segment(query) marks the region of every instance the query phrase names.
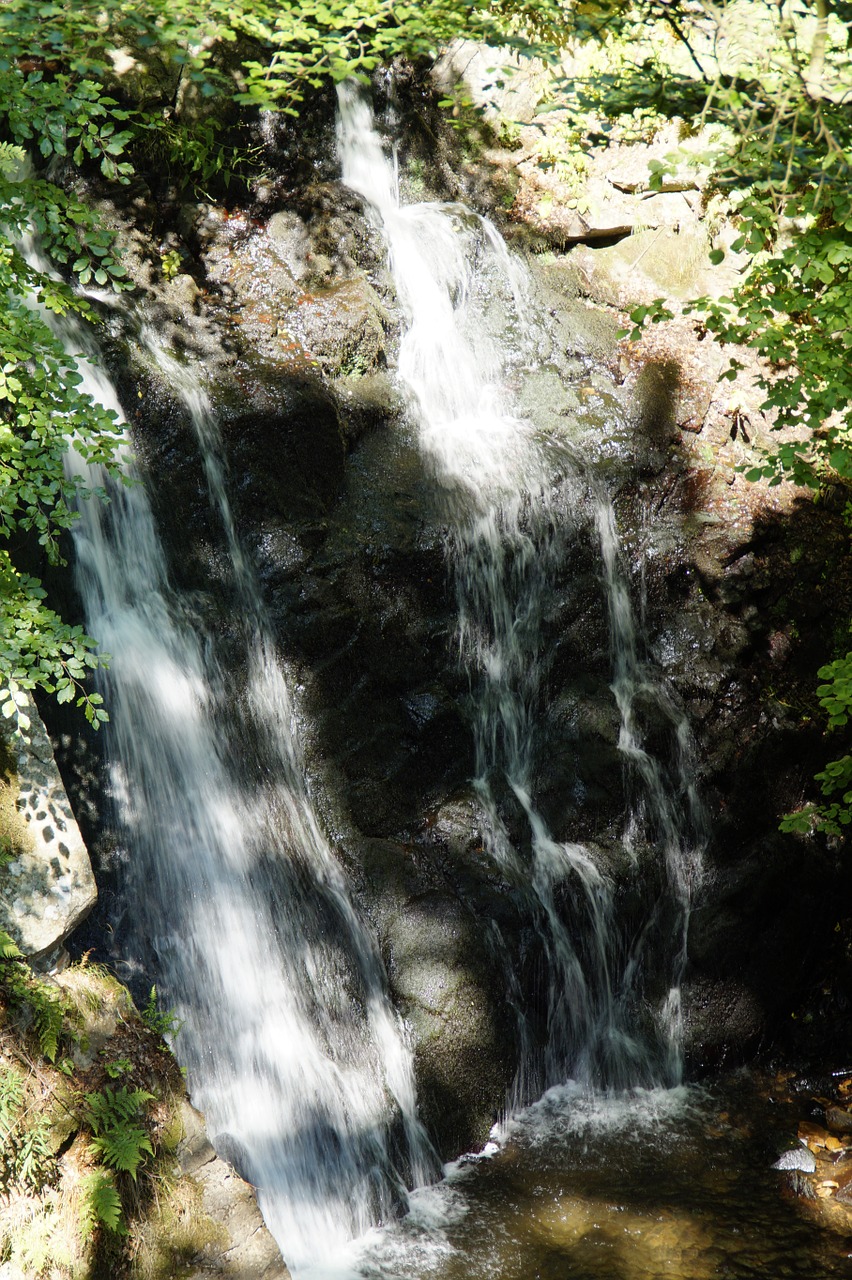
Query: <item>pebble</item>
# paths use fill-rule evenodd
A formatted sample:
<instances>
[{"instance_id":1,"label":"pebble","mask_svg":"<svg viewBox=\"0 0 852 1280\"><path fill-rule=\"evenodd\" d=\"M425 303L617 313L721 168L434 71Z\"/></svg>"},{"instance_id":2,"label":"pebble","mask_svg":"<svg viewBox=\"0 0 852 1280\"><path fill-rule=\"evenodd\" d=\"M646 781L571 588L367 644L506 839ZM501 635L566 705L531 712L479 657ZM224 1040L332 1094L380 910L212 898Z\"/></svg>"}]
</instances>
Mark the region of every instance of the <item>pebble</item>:
<instances>
[{"instance_id":1,"label":"pebble","mask_svg":"<svg viewBox=\"0 0 852 1280\"><path fill-rule=\"evenodd\" d=\"M773 1169L784 1170L797 1170L807 1173L814 1173L816 1169L816 1160L814 1154L806 1147L798 1147L783 1153L772 1166Z\"/></svg>"},{"instance_id":2,"label":"pebble","mask_svg":"<svg viewBox=\"0 0 852 1280\"><path fill-rule=\"evenodd\" d=\"M831 1106L826 1111L826 1123L830 1128L842 1133L852 1133L852 1114L842 1108Z\"/></svg>"},{"instance_id":3,"label":"pebble","mask_svg":"<svg viewBox=\"0 0 852 1280\"><path fill-rule=\"evenodd\" d=\"M811 1150L826 1147L831 1136L825 1128L813 1122L804 1120L798 1124L797 1135L801 1142L805 1142Z\"/></svg>"}]
</instances>

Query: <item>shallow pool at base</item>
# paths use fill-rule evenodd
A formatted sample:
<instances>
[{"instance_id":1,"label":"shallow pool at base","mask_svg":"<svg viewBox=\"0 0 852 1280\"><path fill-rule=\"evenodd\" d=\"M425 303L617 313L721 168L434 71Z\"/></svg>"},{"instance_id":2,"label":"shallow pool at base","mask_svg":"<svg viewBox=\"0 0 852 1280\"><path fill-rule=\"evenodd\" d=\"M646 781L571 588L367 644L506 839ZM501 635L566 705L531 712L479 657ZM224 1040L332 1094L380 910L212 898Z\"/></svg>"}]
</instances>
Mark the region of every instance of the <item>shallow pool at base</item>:
<instances>
[{"instance_id":1,"label":"shallow pool at base","mask_svg":"<svg viewBox=\"0 0 852 1280\"><path fill-rule=\"evenodd\" d=\"M510 1123L482 1153L447 1165L442 1183L413 1193L410 1214L398 1224L372 1233L358 1245L358 1263L347 1274L377 1280L701 1280L761 1278L810 1280L852 1275L852 1240L814 1226L791 1191L790 1176L770 1168L781 1151L795 1143L796 1112L743 1073L713 1086L639 1092L607 1098L591 1097L572 1085L556 1088Z\"/></svg>"}]
</instances>

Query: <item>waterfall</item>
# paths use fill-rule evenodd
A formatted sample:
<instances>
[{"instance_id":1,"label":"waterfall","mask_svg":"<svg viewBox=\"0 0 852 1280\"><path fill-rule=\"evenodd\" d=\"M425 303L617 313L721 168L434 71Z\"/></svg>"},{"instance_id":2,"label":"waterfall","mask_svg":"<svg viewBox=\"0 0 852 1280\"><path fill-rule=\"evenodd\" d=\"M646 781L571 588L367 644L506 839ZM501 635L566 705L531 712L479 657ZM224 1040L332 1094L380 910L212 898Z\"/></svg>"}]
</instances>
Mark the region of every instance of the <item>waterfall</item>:
<instances>
[{"instance_id":1,"label":"waterfall","mask_svg":"<svg viewBox=\"0 0 852 1280\"><path fill-rule=\"evenodd\" d=\"M611 502L567 446L541 439L531 421L515 410L511 386L537 361L546 323L535 309L526 273L489 221L454 203L422 203L400 208L395 177L361 90L347 83L339 87L338 143L344 182L360 195L384 239L404 321L398 368L426 461L447 498L447 554L457 598L459 651L471 683L476 787L489 819L489 854L525 896L547 959L547 1042L537 1051L521 1012L520 1041L524 1049L513 1101L517 1105L570 1075L596 1088L677 1081L680 1069L679 983L683 971L690 897L700 861L702 830L688 767L688 730L685 721L642 663ZM572 513L590 489L600 547L614 661L613 691L621 716L620 749L635 786L624 846L635 861L630 832L645 831L661 853L666 889L634 937L619 933L612 879L582 844L555 841L534 801L533 757L542 681L541 628L547 584L560 559ZM650 695L677 738L676 778L645 749L636 706ZM643 959L670 933L668 994L648 1016L643 990ZM502 815L507 795L520 807L529 829L529 854L516 847Z\"/></svg>"},{"instance_id":2,"label":"waterfall","mask_svg":"<svg viewBox=\"0 0 852 1280\"><path fill-rule=\"evenodd\" d=\"M148 347L186 405L198 438L213 506L224 528L242 608L245 675L222 669L214 644L170 585L166 561L144 486L125 454L126 487L89 468L73 453L70 464L109 492L109 503L84 502L75 528L76 574L89 630L113 657L101 687L111 717L104 734L111 789L126 865L124 891L131 936L126 945L153 954L158 986L182 1025L174 1046L214 1143L256 1185L263 1214L295 1273L326 1263L352 1238L405 1205L406 1187L432 1177L437 1162L417 1117L411 1054L386 992L385 976L374 940L360 917L309 799L296 729L296 715L251 567L240 546L228 501L216 425L200 380L149 338ZM80 360L85 390L122 417L115 391L94 362ZM70 350L85 350L86 337L76 325L62 334ZM229 723L234 743L220 729Z\"/></svg>"},{"instance_id":3,"label":"waterfall","mask_svg":"<svg viewBox=\"0 0 852 1280\"><path fill-rule=\"evenodd\" d=\"M636 618L611 498L572 445L543 433L518 408L517 387L547 356L547 327L526 272L490 222L457 203L399 205L397 179L360 91L342 85L338 136L344 181L362 197L385 242L404 320L398 372L446 518L446 553L457 604L457 648L469 681L475 788L483 808L487 854L523 905L542 953L547 1037L524 1006L525 992L496 920L483 923L505 975L507 1004L516 1012L520 1061L510 1108L571 1077L589 1090L678 1081L680 1069L680 997L691 899L700 876L704 821L694 785L688 723L653 671ZM433 1179L438 1163L417 1115L411 1050L392 1004L377 944L356 906L312 803L298 734L298 711L255 575L231 511L221 439L202 373L179 359L143 327L139 344L173 391L194 431L214 518L224 535L237 604L235 670L185 598L174 590L151 506L127 448L122 485L72 454L69 464L110 499L83 502L75 529L76 576L89 630L114 657L99 681L111 718L103 733L126 905L125 955L145 973L151 964L162 996L182 1025L174 1045L215 1145L256 1185L263 1213L295 1273L324 1272L350 1239L400 1212L409 1188ZM541 638L551 586L571 538L593 530L613 657L612 686L629 797L622 842L626 876L649 883L642 920L623 921L613 870L590 845L553 838L536 795L536 755L546 667ZM94 359L79 360L86 391L122 418L118 397ZM54 320L70 351L87 350L88 339L78 324ZM665 993L647 996L650 966Z\"/></svg>"}]
</instances>

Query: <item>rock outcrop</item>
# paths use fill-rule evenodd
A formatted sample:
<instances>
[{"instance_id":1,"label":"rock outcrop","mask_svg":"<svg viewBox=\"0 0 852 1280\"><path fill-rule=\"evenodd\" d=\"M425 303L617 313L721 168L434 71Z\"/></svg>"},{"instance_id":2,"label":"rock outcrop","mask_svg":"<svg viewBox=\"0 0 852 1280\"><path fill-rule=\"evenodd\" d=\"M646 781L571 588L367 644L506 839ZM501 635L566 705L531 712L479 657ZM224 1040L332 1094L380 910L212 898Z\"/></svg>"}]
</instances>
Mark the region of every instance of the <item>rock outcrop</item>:
<instances>
[{"instance_id":1,"label":"rock outcrop","mask_svg":"<svg viewBox=\"0 0 852 1280\"><path fill-rule=\"evenodd\" d=\"M203 1244L187 1273L188 1280L288 1280L290 1274L272 1237L263 1222L254 1192L214 1150L208 1139L202 1116L186 1101L179 1112L184 1133L176 1153L181 1172L191 1178L200 1190L203 1210L222 1230L211 1240Z\"/></svg>"},{"instance_id":2,"label":"rock outcrop","mask_svg":"<svg viewBox=\"0 0 852 1280\"><path fill-rule=\"evenodd\" d=\"M361 904L376 926L394 996L412 1028L425 1115L447 1155L481 1140L514 1077L513 1017L495 950L497 935L542 1039L541 954L518 892L487 860L468 784L473 765L466 682L457 662L456 606L444 551L445 513L390 376L400 321L380 249L356 199L329 174L327 126L300 179L267 183L243 210L189 204L174 215L186 272L148 292L147 306L163 332L212 372L233 509L241 537L253 556L281 651L298 687L308 772ZM488 188L483 169L518 170L522 178L503 226L541 251L529 262L551 353L520 393L541 431L562 431L585 460L594 459L616 508L645 658L694 725L696 774L713 833L692 922L685 1016L690 1055L697 1068L786 1039L790 1010L818 984L832 938L850 878L832 847L776 834L780 815L795 804L820 761L821 736L813 721L812 675L849 608L839 519L790 486L750 485L741 474L773 426L760 413L754 362L731 384L717 380L725 355L683 317L638 344L616 338L630 306L727 286L705 259L710 233L700 220L696 168L651 192L640 169L658 151L617 153L607 171L574 175L590 188L591 213L571 176L542 170L530 152L535 129L518 146L482 156L451 186L437 163L428 185L447 197ZM581 501L543 615L541 651L545 656L535 770L538 802L556 839L589 841L616 872L626 795L597 543ZM173 572L228 657L228 610L239 606L229 585L225 539L210 510L198 450L182 409L156 370L128 352L120 332L109 357L132 413L136 449L151 482ZM529 834L510 797L503 798L506 820L522 847ZM150 285L141 256L128 255L141 283ZM403 164L402 185L421 179Z\"/></svg>"},{"instance_id":3,"label":"rock outcrop","mask_svg":"<svg viewBox=\"0 0 852 1280\"><path fill-rule=\"evenodd\" d=\"M18 733L5 746L6 772L0 783L10 818L13 807L21 819L11 825L3 845L8 858L2 869L3 892L0 898L0 927L13 938L25 956L36 965L48 965L70 935L92 910L97 898L97 888L88 855L54 758L53 749L35 706L30 699L26 708L30 723L26 739Z\"/></svg>"}]
</instances>

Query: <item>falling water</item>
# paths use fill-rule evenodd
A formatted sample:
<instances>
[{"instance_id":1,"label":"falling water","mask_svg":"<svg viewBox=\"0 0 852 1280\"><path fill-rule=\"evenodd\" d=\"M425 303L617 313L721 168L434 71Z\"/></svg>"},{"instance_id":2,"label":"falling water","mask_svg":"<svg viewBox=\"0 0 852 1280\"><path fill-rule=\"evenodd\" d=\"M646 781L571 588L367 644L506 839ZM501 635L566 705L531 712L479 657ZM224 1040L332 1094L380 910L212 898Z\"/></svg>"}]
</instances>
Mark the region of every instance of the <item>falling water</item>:
<instances>
[{"instance_id":1,"label":"falling water","mask_svg":"<svg viewBox=\"0 0 852 1280\"><path fill-rule=\"evenodd\" d=\"M569 449L547 448L530 420L515 413L509 387L537 359L543 324L534 309L525 273L490 223L459 204L425 203L400 208L394 176L361 91L344 84L339 90L338 140L344 181L362 196L385 241L405 324L398 365L425 456L446 495L449 527L447 549L457 596L459 648L472 684L475 783L489 819L489 852L527 899L546 953L548 978L547 1043L539 1054L531 1047L521 1068L513 1102L527 1101L542 1088L571 1076L598 1088L676 1081L679 1074L679 982L683 969L690 893L699 859L697 804L687 778L687 725L640 663L635 624L620 559L612 506L605 493L592 483L615 666L613 689L622 719L619 747L638 784L630 828L650 831L662 854L668 889L632 942L619 936L611 880L583 845L554 841L534 800L533 757L542 673L539 650L547 584L561 555L567 524L591 485ZM650 690L678 737L679 764L676 784L643 746L636 705ZM670 991L647 1028L641 962L652 939L673 928L675 943L668 961ZM522 853L502 817L507 796L519 807L528 824L530 853ZM574 903L572 920L564 919L565 890ZM522 1025L522 1042L533 1045Z\"/></svg>"},{"instance_id":2,"label":"falling water","mask_svg":"<svg viewBox=\"0 0 852 1280\"><path fill-rule=\"evenodd\" d=\"M363 196L386 240L405 324L398 370L447 514L447 550L457 597L459 653L470 678L476 787L488 818L488 852L525 900L545 953L548 1037L544 1046L528 1023L515 974L507 973L507 993L518 1014L523 1058L512 1101L516 1106L570 1075L587 1088L674 1082L679 1072L679 993L691 896L700 865L701 816L692 781L687 724L650 670L636 626L611 502L567 447L556 447L514 408L512 387L539 358L543 331L523 268L491 224L457 203L399 207L395 177L360 94L342 86L339 142L345 181ZM410 1185L429 1180L435 1161L416 1114L411 1056L386 992L383 967L313 810L298 741L297 715L254 575L232 517L217 425L200 377L144 334L142 343L182 401L196 433L213 511L225 535L239 607L240 670L224 670L215 643L170 586L166 561L144 488L89 475L110 490L110 503L84 502L76 531L77 573L89 629L114 656L103 689L111 717L105 736L117 825L127 852L128 945L154 961L162 993L183 1024L176 1046L214 1140L258 1187L261 1206L294 1271L331 1261L345 1241L397 1212ZM622 719L619 743L632 790L623 846L640 873L652 847L660 889L639 931L622 936L610 874L583 844L555 841L535 801L534 756L542 692L541 627L553 573L590 504L600 546L614 664L612 689ZM669 990L649 1020L644 1008L644 970L652 953ZM83 361L86 389L121 416L114 390L95 366ZM673 746L665 760L649 750L645 725L649 714L664 723ZM520 842L505 815L512 805L529 833ZM65 335L75 351L85 342L77 331Z\"/></svg>"},{"instance_id":3,"label":"falling water","mask_svg":"<svg viewBox=\"0 0 852 1280\"><path fill-rule=\"evenodd\" d=\"M154 354L188 407L202 451L213 505L224 526L242 606L246 668L243 725L235 751L216 729L216 709L233 705L236 676L218 663L212 638L196 632L196 622L170 587L166 562L143 485L124 487L87 472L88 482L106 484L111 501L83 503L76 528L77 578L89 629L113 657L102 688L110 713L106 747L118 826L127 851L126 896L133 940L153 952L161 991L183 1025L175 1043L195 1101L204 1111L213 1141L257 1187L265 1218L295 1271L325 1262L349 1239L405 1204L405 1185L424 1181L434 1168L434 1156L417 1118L410 1054L388 997L377 948L357 912L309 799L295 727L296 717L251 568L242 552L229 509L216 427L200 382L160 349ZM83 361L84 388L122 418L114 390L98 368ZM70 348L80 350L82 333L65 334Z\"/></svg>"}]
</instances>

